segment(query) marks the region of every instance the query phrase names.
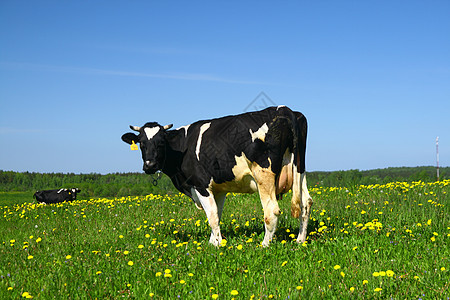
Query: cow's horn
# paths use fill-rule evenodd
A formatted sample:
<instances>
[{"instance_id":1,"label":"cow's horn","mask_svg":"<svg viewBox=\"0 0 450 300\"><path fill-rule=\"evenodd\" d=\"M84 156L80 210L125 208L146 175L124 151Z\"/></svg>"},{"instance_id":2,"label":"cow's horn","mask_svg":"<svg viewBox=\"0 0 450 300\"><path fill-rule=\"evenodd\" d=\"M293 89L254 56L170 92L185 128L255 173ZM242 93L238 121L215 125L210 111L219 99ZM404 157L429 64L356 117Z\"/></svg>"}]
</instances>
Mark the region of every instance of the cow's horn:
<instances>
[{"instance_id":1,"label":"cow's horn","mask_svg":"<svg viewBox=\"0 0 450 300\"><path fill-rule=\"evenodd\" d=\"M138 131L139 132L141 128L142 127L134 126L130 125L130 128L135 131Z\"/></svg>"},{"instance_id":2,"label":"cow's horn","mask_svg":"<svg viewBox=\"0 0 450 300\"><path fill-rule=\"evenodd\" d=\"M173 124L168 124L170 125L166 125L163 127L166 131L167 130L173 127Z\"/></svg>"}]
</instances>

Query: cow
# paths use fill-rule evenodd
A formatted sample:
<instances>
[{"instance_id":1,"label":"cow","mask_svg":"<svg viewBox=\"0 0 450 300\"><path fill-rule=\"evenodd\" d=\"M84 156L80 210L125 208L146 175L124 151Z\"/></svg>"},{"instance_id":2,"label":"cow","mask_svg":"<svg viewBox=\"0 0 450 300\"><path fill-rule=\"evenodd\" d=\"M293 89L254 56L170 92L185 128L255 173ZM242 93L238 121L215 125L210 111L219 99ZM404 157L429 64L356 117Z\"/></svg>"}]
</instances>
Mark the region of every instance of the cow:
<instances>
[{"instance_id":1,"label":"cow","mask_svg":"<svg viewBox=\"0 0 450 300\"><path fill-rule=\"evenodd\" d=\"M209 242L216 246L220 246L222 238L219 225L227 193L251 193L258 192L264 212L265 235L261 245L268 246L274 235L280 211L277 200L285 193L292 189L291 214L294 218L300 218L300 229L296 242L303 243L306 239L308 221L313 201L309 194L306 183L305 162L307 127L307 120L303 114L292 110L285 106L269 107L260 111L250 112L213 119L198 121L171 131L173 124L162 126L155 122L149 122L141 127L130 125L130 128L140 134L130 132L122 135L122 140L129 144L139 143L143 161L143 169L148 175L161 171L169 177L177 189L192 199L198 208L204 210L212 230Z\"/></svg>"},{"instance_id":2,"label":"cow","mask_svg":"<svg viewBox=\"0 0 450 300\"><path fill-rule=\"evenodd\" d=\"M38 202L48 204L57 203L76 200L77 193L81 192L81 190L77 188L73 188L69 189L49 190L38 191L34 193L33 198L35 198Z\"/></svg>"}]
</instances>

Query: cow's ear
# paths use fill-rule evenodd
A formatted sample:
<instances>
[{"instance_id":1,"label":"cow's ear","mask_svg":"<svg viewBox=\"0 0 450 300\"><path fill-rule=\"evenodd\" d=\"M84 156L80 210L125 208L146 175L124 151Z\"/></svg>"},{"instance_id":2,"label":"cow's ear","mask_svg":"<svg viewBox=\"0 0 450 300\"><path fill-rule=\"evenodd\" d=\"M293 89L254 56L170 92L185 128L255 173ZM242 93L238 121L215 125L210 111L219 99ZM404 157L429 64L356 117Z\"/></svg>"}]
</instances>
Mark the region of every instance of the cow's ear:
<instances>
[{"instance_id":1,"label":"cow's ear","mask_svg":"<svg viewBox=\"0 0 450 300\"><path fill-rule=\"evenodd\" d=\"M131 145L134 140L135 143L138 142L138 136L136 134L132 133L127 133L123 135L121 136L123 137L121 137L124 142L129 144Z\"/></svg>"}]
</instances>

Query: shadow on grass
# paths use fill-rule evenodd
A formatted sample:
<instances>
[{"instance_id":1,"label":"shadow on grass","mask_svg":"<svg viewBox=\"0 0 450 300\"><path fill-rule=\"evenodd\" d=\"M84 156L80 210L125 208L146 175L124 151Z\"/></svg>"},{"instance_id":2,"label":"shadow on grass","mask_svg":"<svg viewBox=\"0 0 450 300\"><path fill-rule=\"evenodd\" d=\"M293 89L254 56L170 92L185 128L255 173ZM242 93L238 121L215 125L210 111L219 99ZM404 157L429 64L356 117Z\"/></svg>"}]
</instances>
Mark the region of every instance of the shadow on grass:
<instances>
[{"instance_id":1,"label":"shadow on grass","mask_svg":"<svg viewBox=\"0 0 450 300\"><path fill-rule=\"evenodd\" d=\"M240 227L236 229L232 224L223 224L221 227L222 238L227 240L244 239L253 238L254 241L259 239L261 243L265 233L264 225L262 222L260 226L256 224L250 226ZM203 228L201 229L197 229L191 232L185 231L177 233L177 237L183 242L185 242L194 239L200 242L205 241L208 243L211 231ZM299 231L299 226L285 226L281 227L278 227L275 234L274 241L280 241L284 240L289 241L297 239ZM308 225L308 234L313 231L317 231L319 227L319 221L310 219ZM290 237L294 233L294 238ZM312 239L318 239L316 237Z\"/></svg>"}]
</instances>

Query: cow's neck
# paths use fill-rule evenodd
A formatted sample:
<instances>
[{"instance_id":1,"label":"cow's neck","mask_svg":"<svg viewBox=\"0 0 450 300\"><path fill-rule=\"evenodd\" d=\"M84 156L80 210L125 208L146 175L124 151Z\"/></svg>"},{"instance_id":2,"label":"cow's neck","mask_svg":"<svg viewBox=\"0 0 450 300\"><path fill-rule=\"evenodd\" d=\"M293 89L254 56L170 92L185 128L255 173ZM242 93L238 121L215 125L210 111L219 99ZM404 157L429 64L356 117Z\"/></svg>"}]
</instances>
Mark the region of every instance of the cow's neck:
<instances>
[{"instance_id":1,"label":"cow's neck","mask_svg":"<svg viewBox=\"0 0 450 300\"><path fill-rule=\"evenodd\" d=\"M169 131L166 137L167 144L166 145L166 158L164 166L162 170L165 174L172 178L174 176L181 171L181 165L183 157L185 151L184 142L185 137L177 131Z\"/></svg>"},{"instance_id":2,"label":"cow's neck","mask_svg":"<svg viewBox=\"0 0 450 300\"><path fill-rule=\"evenodd\" d=\"M175 187L181 192L191 197L190 187L187 181L188 180L185 174L182 172L181 167L184 155L186 151L185 141L185 137L184 133L180 134L176 131L169 131L166 137L167 144L166 145L166 160L164 166L162 170L171 180Z\"/></svg>"}]
</instances>

